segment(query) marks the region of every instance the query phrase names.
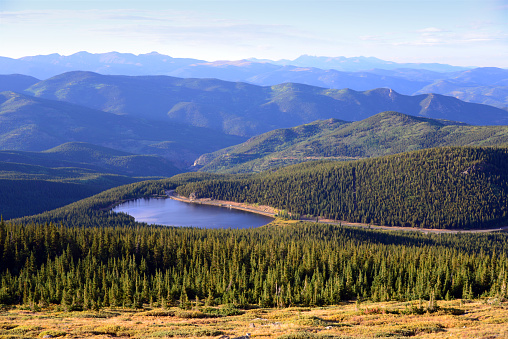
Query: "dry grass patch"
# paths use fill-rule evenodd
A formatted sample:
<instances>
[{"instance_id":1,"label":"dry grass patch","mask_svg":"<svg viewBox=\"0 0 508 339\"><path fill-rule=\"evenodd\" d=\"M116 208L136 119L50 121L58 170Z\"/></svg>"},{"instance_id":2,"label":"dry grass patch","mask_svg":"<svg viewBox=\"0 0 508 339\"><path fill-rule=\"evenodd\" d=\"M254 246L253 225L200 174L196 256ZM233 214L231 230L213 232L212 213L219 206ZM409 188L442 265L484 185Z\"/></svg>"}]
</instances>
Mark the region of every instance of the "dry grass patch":
<instances>
[{"instance_id":1,"label":"dry grass patch","mask_svg":"<svg viewBox=\"0 0 508 339\"><path fill-rule=\"evenodd\" d=\"M502 302L498 305L492 305L479 300L468 303L438 301L438 310L430 313L417 314L405 311L411 307L411 303L397 302L376 303L364 302L359 307L354 303L345 303L335 306L315 308L304 308L294 307L282 309L260 309L239 310L230 305L189 310L182 310L178 308L133 310L129 309L106 309L99 312L62 312L49 308L40 312L32 312L14 308L6 312L0 313L0 338L41 338L46 334L56 337L75 338L105 338L120 337L141 339L146 338L216 338L222 335L235 337L251 333L251 337L256 339L273 338L441 338L508 338L508 302Z\"/></svg>"}]
</instances>

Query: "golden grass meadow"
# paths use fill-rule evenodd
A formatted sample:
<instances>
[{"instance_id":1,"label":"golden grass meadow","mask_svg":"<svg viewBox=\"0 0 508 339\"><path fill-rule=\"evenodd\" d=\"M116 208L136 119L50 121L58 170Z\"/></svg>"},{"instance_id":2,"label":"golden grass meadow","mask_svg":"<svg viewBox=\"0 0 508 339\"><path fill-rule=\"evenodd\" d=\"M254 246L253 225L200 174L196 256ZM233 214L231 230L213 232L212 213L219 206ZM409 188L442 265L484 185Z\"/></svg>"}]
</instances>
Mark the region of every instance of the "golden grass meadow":
<instances>
[{"instance_id":1,"label":"golden grass meadow","mask_svg":"<svg viewBox=\"0 0 508 339\"><path fill-rule=\"evenodd\" d=\"M142 309L109 308L98 311L65 312L60 307L48 305L3 309L0 315L0 338L222 338L233 338L244 336L249 332L251 338L405 338L508 338L508 302L492 299L438 301L433 305L429 305L429 301L397 302L352 302L326 307L257 308L235 311L236 315L221 316L229 305L206 307L200 303L193 303L192 309L188 310L172 307L165 309L146 306Z\"/></svg>"}]
</instances>

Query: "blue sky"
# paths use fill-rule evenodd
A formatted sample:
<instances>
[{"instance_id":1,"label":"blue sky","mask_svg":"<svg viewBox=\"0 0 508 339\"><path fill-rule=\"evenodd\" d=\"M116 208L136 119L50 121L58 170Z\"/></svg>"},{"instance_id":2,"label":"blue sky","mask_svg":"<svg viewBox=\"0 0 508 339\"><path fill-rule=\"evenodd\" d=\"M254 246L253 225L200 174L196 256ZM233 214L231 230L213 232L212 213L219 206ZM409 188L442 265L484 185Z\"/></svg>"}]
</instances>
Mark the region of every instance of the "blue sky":
<instances>
[{"instance_id":1,"label":"blue sky","mask_svg":"<svg viewBox=\"0 0 508 339\"><path fill-rule=\"evenodd\" d=\"M154 1L88 0L0 0L0 56L15 57L55 53L67 55L84 50L95 53L114 51L138 54L155 51L175 57L189 57L207 60L236 60L251 57L273 59L293 59L303 54L322 56L371 56L398 62L435 62L466 66L494 66L508 68L508 0L402 0L398 1L376 0L336 1L256 0L215 1L211 0Z\"/></svg>"}]
</instances>

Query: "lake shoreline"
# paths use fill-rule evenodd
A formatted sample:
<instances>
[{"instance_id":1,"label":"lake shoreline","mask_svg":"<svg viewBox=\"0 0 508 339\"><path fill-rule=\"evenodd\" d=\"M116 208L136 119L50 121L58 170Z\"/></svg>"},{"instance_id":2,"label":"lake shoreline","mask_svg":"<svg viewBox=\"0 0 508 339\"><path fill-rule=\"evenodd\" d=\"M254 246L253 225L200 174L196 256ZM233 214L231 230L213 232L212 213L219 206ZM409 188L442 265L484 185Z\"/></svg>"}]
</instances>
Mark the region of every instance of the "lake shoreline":
<instances>
[{"instance_id":1,"label":"lake shoreline","mask_svg":"<svg viewBox=\"0 0 508 339\"><path fill-rule=\"evenodd\" d=\"M390 231L421 232L426 234L431 233L441 234L446 233L450 234L467 233L487 233L508 231L508 226L506 226L490 229L475 229L471 230L457 229L433 229L393 226L384 226L368 224L356 223L339 220L312 218L300 218L301 221L317 222L320 223L346 226L369 229L375 230ZM275 218L278 214L278 210L272 207L264 205L257 206L251 204L220 200L216 200L209 198L192 199L178 195L173 189L165 192L169 198L186 203L201 204L235 209L258 214Z\"/></svg>"},{"instance_id":2,"label":"lake shoreline","mask_svg":"<svg viewBox=\"0 0 508 339\"><path fill-rule=\"evenodd\" d=\"M174 190L166 191L166 195L171 199L187 203L215 206L219 207L228 208L254 213L273 218L277 217L278 210L272 207L263 205L259 206L244 203L240 203L228 201L218 200L213 200L209 198L192 199L178 195Z\"/></svg>"}]
</instances>

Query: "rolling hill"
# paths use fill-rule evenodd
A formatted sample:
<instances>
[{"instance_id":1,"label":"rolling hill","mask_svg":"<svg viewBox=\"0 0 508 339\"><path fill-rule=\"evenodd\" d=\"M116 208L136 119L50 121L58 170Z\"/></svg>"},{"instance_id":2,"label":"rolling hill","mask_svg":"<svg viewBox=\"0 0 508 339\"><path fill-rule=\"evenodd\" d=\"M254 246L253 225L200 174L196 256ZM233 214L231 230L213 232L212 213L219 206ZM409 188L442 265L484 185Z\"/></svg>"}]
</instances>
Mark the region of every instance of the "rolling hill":
<instances>
[{"instance_id":1,"label":"rolling hill","mask_svg":"<svg viewBox=\"0 0 508 339\"><path fill-rule=\"evenodd\" d=\"M0 162L5 162L41 166L54 168L59 167L69 167L86 169L99 172L137 177L148 177L152 176L163 177L169 177L182 171L177 168L168 160L159 156L151 155L137 155L115 150L100 146L85 143L75 142L70 142L58 146L54 148L40 152L13 151L9 150L0 151Z\"/></svg>"},{"instance_id":2,"label":"rolling hill","mask_svg":"<svg viewBox=\"0 0 508 339\"><path fill-rule=\"evenodd\" d=\"M88 169L67 167L63 168L55 168L36 165L24 164L0 161L0 215L6 220L40 213L58 208L91 196L111 188L143 180L142 179L127 176L96 172Z\"/></svg>"},{"instance_id":3,"label":"rolling hill","mask_svg":"<svg viewBox=\"0 0 508 339\"><path fill-rule=\"evenodd\" d=\"M411 115L439 119L444 119L482 125L508 124L508 112L491 106L467 103L454 98L433 94L424 94L416 96L406 96L389 89L382 88L361 92L354 91L349 89L337 90L291 83L267 87L256 86L244 83L235 83L212 79L183 79L164 76L144 76L140 77L120 76L108 76L87 72L70 72L40 82L30 87L26 92L37 97L68 102L112 113L168 122L173 122L214 129L229 134L241 136L252 136L280 128L287 128L314 121L332 118L348 121L358 121L383 111L396 111Z\"/></svg>"},{"instance_id":4,"label":"rolling hill","mask_svg":"<svg viewBox=\"0 0 508 339\"><path fill-rule=\"evenodd\" d=\"M194 165L202 171L234 173L247 172L258 172L276 167L320 159L337 159L344 160L366 158L442 146L489 146L508 145L508 126L473 126L446 120L438 120L415 117L395 112L382 112L364 120L355 122L347 122L333 119L316 121L312 123L291 128L271 131L252 138L241 144L203 155L196 160Z\"/></svg>"},{"instance_id":5,"label":"rolling hill","mask_svg":"<svg viewBox=\"0 0 508 339\"><path fill-rule=\"evenodd\" d=\"M229 147L209 154L205 154L196 160L195 166L203 171L235 173L252 171L257 172L281 166L319 159L335 159L346 160L380 156L440 146L485 146L508 145L508 126L473 126L451 121L437 120L415 117L395 112L383 112L358 122L346 122L332 119L310 123L292 128L275 130L252 138L241 144Z\"/></svg>"}]
</instances>

